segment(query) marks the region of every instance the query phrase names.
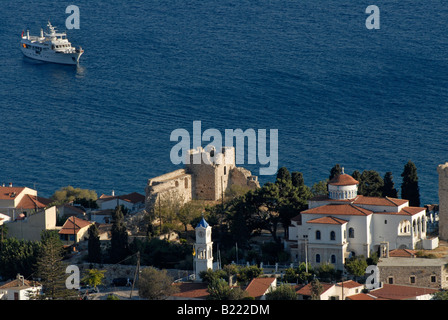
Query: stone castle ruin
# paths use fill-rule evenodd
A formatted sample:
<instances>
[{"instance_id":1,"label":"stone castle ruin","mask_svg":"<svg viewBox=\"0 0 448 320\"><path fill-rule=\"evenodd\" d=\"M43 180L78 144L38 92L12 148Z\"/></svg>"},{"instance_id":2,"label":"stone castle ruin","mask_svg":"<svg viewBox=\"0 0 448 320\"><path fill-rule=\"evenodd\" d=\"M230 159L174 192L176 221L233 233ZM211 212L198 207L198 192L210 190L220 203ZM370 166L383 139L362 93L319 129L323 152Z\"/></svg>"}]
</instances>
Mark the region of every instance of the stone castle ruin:
<instances>
[{"instance_id":1,"label":"stone castle ruin","mask_svg":"<svg viewBox=\"0 0 448 320\"><path fill-rule=\"evenodd\" d=\"M437 169L439 177L439 237L443 240L448 240L448 161L444 164L440 164Z\"/></svg>"},{"instance_id":2,"label":"stone castle ruin","mask_svg":"<svg viewBox=\"0 0 448 320\"><path fill-rule=\"evenodd\" d=\"M182 203L186 203L192 200L206 200L215 201L221 199L227 190L233 185L237 185L254 189L259 187L258 177L252 175L250 171L244 168L235 166L235 147L223 147L219 153L214 148L207 152L201 147L198 148L189 150L187 156L189 161L186 161L185 168L176 170L148 180L145 190L146 194L145 208L147 212L151 212L159 200L170 199L176 199Z\"/></svg>"}]
</instances>

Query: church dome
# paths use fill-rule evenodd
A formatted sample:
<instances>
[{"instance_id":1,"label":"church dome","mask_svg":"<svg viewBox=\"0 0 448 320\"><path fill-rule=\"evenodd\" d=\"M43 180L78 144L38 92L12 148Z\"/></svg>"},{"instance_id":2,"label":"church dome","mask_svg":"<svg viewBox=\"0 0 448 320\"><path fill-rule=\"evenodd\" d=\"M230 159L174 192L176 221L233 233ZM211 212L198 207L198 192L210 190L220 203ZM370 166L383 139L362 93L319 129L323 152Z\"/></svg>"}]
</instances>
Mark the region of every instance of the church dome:
<instances>
[{"instance_id":1,"label":"church dome","mask_svg":"<svg viewBox=\"0 0 448 320\"><path fill-rule=\"evenodd\" d=\"M350 175L343 173L339 175L338 175L328 182L328 184L333 185L339 186L356 185L360 183Z\"/></svg>"},{"instance_id":2,"label":"church dome","mask_svg":"<svg viewBox=\"0 0 448 320\"><path fill-rule=\"evenodd\" d=\"M358 186L359 182L349 175L344 173L344 168L342 168L342 173L336 176L328 182L328 187L329 195L330 199L339 200L345 200L354 199L357 195Z\"/></svg>"}]
</instances>

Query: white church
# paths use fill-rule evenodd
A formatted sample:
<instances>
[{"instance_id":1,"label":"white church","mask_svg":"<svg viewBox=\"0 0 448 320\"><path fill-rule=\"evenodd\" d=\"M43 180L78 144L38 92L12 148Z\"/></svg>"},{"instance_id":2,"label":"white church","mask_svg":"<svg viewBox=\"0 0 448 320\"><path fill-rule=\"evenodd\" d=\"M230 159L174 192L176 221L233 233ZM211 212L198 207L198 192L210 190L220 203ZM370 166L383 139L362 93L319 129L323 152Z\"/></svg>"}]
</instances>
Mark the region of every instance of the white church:
<instances>
[{"instance_id":1,"label":"white church","mask_svg":"<svg viewBox=\"0 0 448 320\"><path fill-rule=\"evenodd\" d=\"M426 209L422 207L410 207L408 200L385 197L370 197L358 195L358 181L343 172L328 182L328 196L315 197L309 201L309 208L292 219L292 224L289 228L289 237L287 244L291 253L291 257L294 262L307 262L314 266L324 263L332 263L336 269L343 270L345 259L354 256L370 257L373 252L387 252L394 249L433 249L438 246L438 238L429 239L426 235Z\"/></svg>"}]
</instances>

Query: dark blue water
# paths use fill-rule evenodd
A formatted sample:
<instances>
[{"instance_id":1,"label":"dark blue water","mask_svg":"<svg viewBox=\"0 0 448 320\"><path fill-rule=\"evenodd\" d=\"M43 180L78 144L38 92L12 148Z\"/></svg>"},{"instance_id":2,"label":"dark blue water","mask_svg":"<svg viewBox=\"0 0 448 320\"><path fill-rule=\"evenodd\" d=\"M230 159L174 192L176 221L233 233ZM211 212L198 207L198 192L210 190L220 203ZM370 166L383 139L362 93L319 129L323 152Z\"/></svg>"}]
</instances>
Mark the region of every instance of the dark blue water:
<instances>
[{"instance_id":1,"label":"dark blue water","mask_svg":"<svg viewBox=\"0 0 448 320\"><path fill-rule=\"evenodd\" d=\"M0 182L36 187L43 196L49 196L58 188L68 185L95 190L99 193L144 191L147 179L178 168L170 162L170 151L175 143L170 141L170 133L179 127L192 132L193 121L200 120L204 129L279 129L279 165L302 172L308 185L328 177L330 167L339 162L348 173L358 170L392 171L397 188L401 183L401 173L406 162L411 159L417 166L423 203L437 202L437 165L448 160L448 70L446 24L448 13L448 1L376 1L316 0L230 0L74 1L29 0L25 1L2 1L0 13ZM33 62L22 57L18 44L21 31L29 27L31 34L37 34L49 18L61 30L65 30L66 6L76 4L80 10L80 30L67 30L70 41L85 48L79 68ZM371 3L380 7L380 30L367 30L365 9ZM258 174L259 165L246 165L254 174ZM262 183L273 180L273 176L260 176Z\"/></svg>"}]
</instances>

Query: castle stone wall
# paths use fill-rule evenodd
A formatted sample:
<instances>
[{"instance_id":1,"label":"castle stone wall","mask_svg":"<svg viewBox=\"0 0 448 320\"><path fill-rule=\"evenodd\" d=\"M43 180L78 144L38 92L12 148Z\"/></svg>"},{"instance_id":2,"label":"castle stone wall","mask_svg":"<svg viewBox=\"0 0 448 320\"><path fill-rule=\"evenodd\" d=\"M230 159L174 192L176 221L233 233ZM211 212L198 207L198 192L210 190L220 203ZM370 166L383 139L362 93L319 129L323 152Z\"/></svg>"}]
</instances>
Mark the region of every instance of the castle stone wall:
<instances>
[{"instance_id":1,"label":"castle stone wall","mask_svg":"<svg viewBox=\"0 0 448 320\"><path fill-rule=\"evenodd\" d=\"M438 166L437 171L439 175L439 217L439 237L443 240L448 240L448 162L445 163Z\"/></svg>"}]
</instances>

